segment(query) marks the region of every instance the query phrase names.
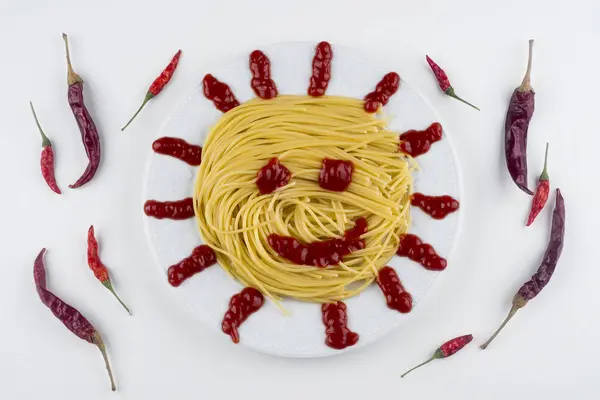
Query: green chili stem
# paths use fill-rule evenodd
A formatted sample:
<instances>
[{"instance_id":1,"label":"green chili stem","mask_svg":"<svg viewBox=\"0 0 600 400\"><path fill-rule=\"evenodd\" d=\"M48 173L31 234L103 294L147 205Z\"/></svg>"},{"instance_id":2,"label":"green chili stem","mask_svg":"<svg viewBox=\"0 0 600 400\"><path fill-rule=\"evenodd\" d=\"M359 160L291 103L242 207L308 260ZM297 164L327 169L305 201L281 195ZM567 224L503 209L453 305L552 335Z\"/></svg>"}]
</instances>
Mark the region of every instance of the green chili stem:
<instances>
[{"instance_id":1,"label":"green chili stem","mask_svg":"<svg viewBox=\"0 0 600 400\"><path fill-rule=\"evenodd\" d=\"M150 92L148 92L145 97L144 101L143 102L139 108L133 116L121 130L122 131L124 131L132 122L142 110L148 102L148 101L154 97L154 95Z\"/></svg>"},{"instance_id":2,"label":"green chili stem","mask_svg":"<svg viewBox=\"0 0 600 400\"><path fill-rule=\"evenodd\" d=\"M50 146L52 145L50 140L49 139L45 134L40 124L35 110L32 102L30 100L30 107L32 111L36 123L42 138L42 146L45 147Z\"/></svg>"},{"instance_id":3,"label":"green chili stem","mask_svg":"<svg viewBox=\"0 0 600 400\"><path fill-rule=\"evenodd\" d=\"M438 356L437 352L432 357L418 365L410 369L400 376L402 378L414 370L440 357Z\"/></svg>"},{"instance_id":4,"label":"green chili stem","mask_svg":"<svg viewBox=\"0 0 600 400\"><path fill-rule=\"evenodd\" d=\"M531 90L530 78L532 66L533 47L534 41L532 38L530 41L529 39L529 49L528 62L526 72L522 82L518 89L521 92L526 92Z\"/></svg>"},{"instance_id":5,"label":"green chili stem","mask_svg":"<svg viewBox=\"0 0 600 400\"><path fill-rule=\"evenodd\" d=\"M539 179L540 181L544 181L549 180L549 176L547 170L547 163L548 155L549 143L546 143L545 158L543 170L541 174Z\"/></svg>"},{"instance_id":6,"label":"green chili stem","mask_svg":"<svg viewBox=\"0 0 600 400\"><path fill-rule=\"evenodd\" d=\"M481 110L476 106L461 98L457 95L455 93L454 89L451 87L444 92L447 94L447 95L464 103L470 106L479 111Z\"/></svg>"},{"instance_id":7,"label":"green chili stem","mask_svg":"<svg viewBox=\"0 0 600 400\"><path fill-rule=\"evenodd\" d=\"M525 306L527 302L524 298L517 294L513 300L513 304L507 316L503 322L500 326L488 340L488 341L479 347L482 349L486 349L489 345L500 332L508 322L515 314L519 309Z\"/></svg>"},{"instance_id":8,"label":"green chili stem","mask_svg":"<svg viewBox=\"0 0 600 400\"><path fill-rule=\"evenodd\" d=\"M99 333L95 330L93 337L93 343L98 347L102 354L105 364L106 368L108 372L111 384L111 390L116 392L116 387L109 360L107 354L105 345Z\"/></svg>"},{"instance_id":9,"label":"green chili stem","mask_svg":"<svg viewBox=\"0 0 600 400\"><path fill-rule=\"evenodd\" d=\"M125 309L130 315L132 315L131 311L129 309L119 297L114 290L114 289L109 279L105 281L102 282L102 283L114 296Z\"/></svg>"}]
</instances>

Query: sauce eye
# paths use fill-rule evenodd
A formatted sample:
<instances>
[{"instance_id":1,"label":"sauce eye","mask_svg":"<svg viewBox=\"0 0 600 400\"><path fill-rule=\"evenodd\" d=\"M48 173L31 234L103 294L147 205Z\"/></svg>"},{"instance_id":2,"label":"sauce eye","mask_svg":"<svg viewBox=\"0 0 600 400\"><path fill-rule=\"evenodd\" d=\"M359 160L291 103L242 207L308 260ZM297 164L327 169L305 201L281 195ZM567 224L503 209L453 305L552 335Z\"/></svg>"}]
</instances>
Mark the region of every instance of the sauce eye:
<instances>
[{"instance_id":1,"label":"sauce eye","mask_svg":"<svg viewBox=\"0 0 600 400\"><path fill-rule=\"evenodd\" d=\"M284 165L279 162L278 158L274 157L264 166L257 172L256 184L261 194L268 194L274 192L275 190L288 184L291 176L290 170Z\"/></svg>"},{"instance_id":2,"label":"sauce eye","mask_svg":"<svg viewBox=\"0 0 600 400\"><path fill-rule=\"evenodd\" d=\"M352 162L348 161L324 158L322 164L319 177L319 184L321 188L332 191L341 192L345 191L349 186L352 181L352 176L354 169Z\"/></svg>"}]
</instances>

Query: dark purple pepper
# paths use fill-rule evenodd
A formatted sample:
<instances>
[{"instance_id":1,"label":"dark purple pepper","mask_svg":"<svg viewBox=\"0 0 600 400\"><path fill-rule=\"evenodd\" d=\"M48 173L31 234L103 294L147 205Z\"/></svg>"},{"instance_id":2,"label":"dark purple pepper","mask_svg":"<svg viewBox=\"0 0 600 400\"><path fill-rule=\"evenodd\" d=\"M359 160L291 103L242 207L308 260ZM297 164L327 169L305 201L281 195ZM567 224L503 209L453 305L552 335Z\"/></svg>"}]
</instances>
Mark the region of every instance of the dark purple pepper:
<instances>
[{"instance_id":1,"label":"dark purple pepper","mask_svg":"<svg viewBox=\"0 0 600 400\"><path fill-rule=\"evenodd\" d=\"M553 275L558 261L562 252L565 232L565 211L564 200L559 189L556 189L556 202L553 214L550 239L541 264L536 272L529 281L522 285L513 299L511 310L499 328L481 348L485 349L498 334L519 309L524 307L530 300L537 296L548 283Z\"/></svg>"},{"instance_id":2,"label":"dark purple pepper","mask_svg":"<svg viewBox=\"0 0 600 400\"><path fill-rule=\"evenodd\" d=\"M99 333L89 321L76 309L68 304L48 290L46 284L46 273L43 259L46 249L41 250L34 263L34 280L37 292L43 304L47 306L52 312L64 325L68 329L78 337L88 342L97 346L101 352L110 378L112 391L116 391L116 388L107 355L105 345Z\"/></svg>"},{"instance_id":3,"label":"dark purple pepper","mask_svg":"<svg viewBox=\"0 0 600 400\"><path fill-rule=\"evenodd\" d=\"M68 187L73 188L77 188L89 182L94 176L99 166L101 157L101 149L98 131L93 120L86 107L84 102L83 89L83 81L79 75L74 72L71 62L67 35L63 33L63 38L65 42L68 72L68 101L79 128L84 146L89 162L84 172L78 180L73 184Z\"/></svg>"},{"instance_id":4,"label":"dark purple pepper","mask_svg":"<svg viewBox=\"0 0 600 400\"><path fill-rule=\"evenodd\" d=\"M510 100L505 122L505 152L507 167L510 174L513 180L520 189L533 196L533 192L528 188L527 165L527 137L529 124L534 112L535 106L535 93L530 84L530 79L532 60L533 40L529 40L529 52L528 63L526 73L520 86L515 89Z\"/></svg>"}]
</instances>

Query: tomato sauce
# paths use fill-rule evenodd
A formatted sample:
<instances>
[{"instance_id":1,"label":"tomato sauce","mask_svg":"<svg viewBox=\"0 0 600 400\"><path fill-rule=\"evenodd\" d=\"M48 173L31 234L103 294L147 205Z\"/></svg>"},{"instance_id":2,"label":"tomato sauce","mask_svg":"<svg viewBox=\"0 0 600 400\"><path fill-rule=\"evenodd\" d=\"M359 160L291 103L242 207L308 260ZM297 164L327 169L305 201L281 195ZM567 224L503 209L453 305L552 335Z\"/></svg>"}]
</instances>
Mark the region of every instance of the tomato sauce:
<instances>
[{"instance_id":1,"label":"tomato sauce","mask_svg":"<svg viewBox=\"0 0 600 400\"><path fill-rule=\"evenodd\" d=\"M278 91L274 81L271 78L271 66L269 58L260 50L256 50L251 53L249 62L252 75L251 86L257 96L263 99L272 99L278 95Z\"/></svg>"},{"instance_id":2,"label":"tomato sauce","mask_svg":"<svg viewBox=\"0 0 600 400\"><path fill-rule=\"evenodd\" d=\"M201 164L202 147L191 144L182 139L173 137L163 137L154 141L152 146L154 151L159 154L166 155L176 158L193 166L197 166Z\"/></svg>"},{"instance_id":3,"label":"tomato sauce","mask_svg":"<svg viewBox=\"0 0 600 400\"><path fill-rule=\"evenodd\" d=\"M213 102L214 105L219 111L226 112L240 105L233 92L230 87L226 84L218 80L210 74L206 74L203 80L203 89L205 97Z\"/></svg>"},{"instance_id":4,"label":"tomato sauce","mask_svg":"<svg viewBox=\"0 0 600 400\"><path fill-rule=\"evenodd\" d=\"M307 265L322 268L338 264L344 256L361 249L365 248L365 241L359 238L367 229L367 223L365 218L359 218L355 223L355 227L345 233L345 237L341 239L336 238L304 244L297 239L293 237L274 234L269 235L268 240L269 245L282 257L298 265Z\"/></svg>"},{"instance_id":5,"label":"tomato sauce","mask_svg":"<svg viewBox=\"0 0 600 400\"><path fill-rule=\"evenodd\" d=\"M234 343L239 343L240 339L238 329L243 322L252 314L259 310L264 305L264 297L261 292L254 288L248 287L243 289L240 293L234 295L230 300L229 305L222 322L222 330L225 334L229 335Z\"/></svg>"},{"instance_id":6,"label":"tomato sauce","mask_svg":"<svg viewBox=\"0 0 600 400\"><path fill-rule=\"evenodd\" d=\"M428 152L432 144L442 139L442 126L436 121L424 130L410 130L400 135L400 150L405 153L413 157L419 156Z\"/></svg>"},{"instance_id":7,"label":"tomato sauce","mask_svg":"<svg viewBox=\"0 0 600 400\"><path fill-rule=\"evenodd\" d=\"M405 234L400 236L400 244L397 251L397 255L406 257L421 264L425 268L429 270L439 271L444 270L447 266L447 261L443 258L439 256L431 245L423 242L420 238L412 234Z\"/></svg>"},{"instance_id":8,"label":"tomato sauce","mask_svg":"<svg viewBox=\"0 0 600 400\"><path fill-rule=\"evenodd\" d=\"M193 250L192 254L179 262L168 269L168 281L172 286L177 287L181 285L187 279L196 274L215 264L217 260L215 252L208 245L200 245Z\"/></svg>"},{"instance_id":9,"label":"tomato sauce","mask_svg":"<svg viewBox=\"0 0 600 400\"><path fill-rule=\"evenodd\" d=\"M147 200L144 206L144 211L147 216L159 219L163 219L182 220L194 217L194 213L193 198L189 197L178 201L164 201L164 202L153 200Z\"/></svg>"}]
</instances>

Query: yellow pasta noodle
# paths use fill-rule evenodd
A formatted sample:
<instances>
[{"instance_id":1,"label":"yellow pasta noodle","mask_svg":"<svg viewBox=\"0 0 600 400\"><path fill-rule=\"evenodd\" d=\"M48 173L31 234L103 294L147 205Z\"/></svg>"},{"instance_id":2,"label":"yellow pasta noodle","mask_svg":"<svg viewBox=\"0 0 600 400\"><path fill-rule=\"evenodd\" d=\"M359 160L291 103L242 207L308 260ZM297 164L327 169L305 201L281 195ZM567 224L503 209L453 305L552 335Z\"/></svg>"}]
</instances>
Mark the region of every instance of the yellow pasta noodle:
<instances>
[{"instance_id":1,"label":"yellow pasta noodle","mask_svg":"<svg viewBox=\"0 0 600 400\"><path fill-rule=\"evenodd\" d=\"M227 112L210 131L203 148L202 163L198 170L194 192L194 205L198 228L205 243L215 250L220 266L243 284L257 288L276 301L284 297L313 302L331 302L356 295L375 280L378 270L386 265L397 249L400 234L407 232L410 222L410 195L412 191L411 164L398 150L398 133L386 130L387 122L363 111L363 100L341 97L279 96L271 100L253 99ZM294 237L305 243L343 237L344 231L353 227L356 220L362 217L367 218L368 230L361 238L365 240L365 248L346 255L338 265L322 268L294 264L279 256L268 244L268 236L273 233ZM354 164L353 181L345 192L334 192L322 189L317 181L323 158L347 160ZM274 156L292 172L290 183L270 194L260 194L255 182L257 173Z\"/></svg>"}]
</instances>

